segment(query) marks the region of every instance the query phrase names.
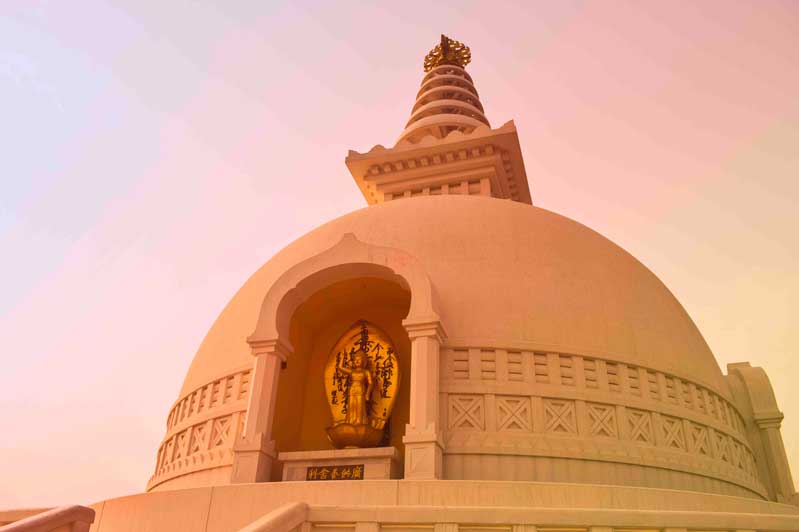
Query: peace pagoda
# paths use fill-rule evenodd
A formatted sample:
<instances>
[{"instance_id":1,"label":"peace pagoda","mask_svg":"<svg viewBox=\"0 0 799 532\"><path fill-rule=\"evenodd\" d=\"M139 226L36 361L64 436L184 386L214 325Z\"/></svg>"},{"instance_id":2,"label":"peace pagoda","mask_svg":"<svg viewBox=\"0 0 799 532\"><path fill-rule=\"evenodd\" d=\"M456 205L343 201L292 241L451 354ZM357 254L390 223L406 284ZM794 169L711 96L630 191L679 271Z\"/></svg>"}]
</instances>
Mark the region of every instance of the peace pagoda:
<instances>
[{"instance_id":1,"label":"peace pagoda","mask_svg":"<svg viewBox=\"0 0 799 532\"><path fill-rule=\"evenodd\" d=\"M799 531L799 505L780 432L781 414L765 371L745 362L728 365L725 375L687 312L654 274L613 242L575 221L534 206L514 122L492 128L467 67L470 48L445 36L424 60L424 76L406 127L392 147L375 146L366 153L350 151L345 161L369 206L320 226L286 247L253 274L223 310L199 348L166 420L166 431L145 493L95 503L92 531L281 532L584 532ZM23 526L38 516L9 525L9 530L34 530ZM88 527L89 516L66 526Z\"/></svg>"}]
</instances>

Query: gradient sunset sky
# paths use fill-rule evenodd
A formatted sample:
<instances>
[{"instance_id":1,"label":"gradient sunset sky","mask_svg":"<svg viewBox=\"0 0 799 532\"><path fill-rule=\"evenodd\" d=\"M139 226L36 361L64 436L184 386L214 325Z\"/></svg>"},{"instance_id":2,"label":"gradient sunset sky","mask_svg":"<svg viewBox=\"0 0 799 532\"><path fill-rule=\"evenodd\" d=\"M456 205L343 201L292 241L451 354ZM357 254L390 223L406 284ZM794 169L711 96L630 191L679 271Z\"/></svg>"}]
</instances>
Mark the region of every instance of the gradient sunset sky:
<instances>
[{"instance_id":1,"label":"gradient sunset sky","mask_svg":"<svg viewBox=\"0 0 799 532\"><path fill-rule=\"evenodd\" d=\"M468 67L493 127L516 120L534 204L582 222L627 249L665 282L692 316L725 371L728 362L748 361L767 370L784 414L783 434L795 478L799 479L799 8L799 1L741 0L718 1L378 2L48 2L7 0L0 3L0 283L0 508L80 504L142 491L153 470L166 419L197 346L227 301L252 273L282 247L321 223L366 205L342 161L350 148L364 152L376 144L393 145L407 120L422 76L422 59L444 33L471 46L473 61Z\"/></svg>"}]
</instances>

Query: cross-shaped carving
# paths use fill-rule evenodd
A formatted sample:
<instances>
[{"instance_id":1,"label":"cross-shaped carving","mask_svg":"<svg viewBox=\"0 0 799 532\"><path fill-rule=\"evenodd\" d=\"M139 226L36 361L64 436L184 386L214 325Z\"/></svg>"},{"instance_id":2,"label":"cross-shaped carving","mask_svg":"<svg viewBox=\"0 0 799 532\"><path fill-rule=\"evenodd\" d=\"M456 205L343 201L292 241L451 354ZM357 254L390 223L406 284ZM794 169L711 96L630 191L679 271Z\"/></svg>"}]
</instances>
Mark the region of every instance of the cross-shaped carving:
<instances>
[{"instance_id":1,"label":"cross-shaped carving","mask_svg":"<svg viewBox=\"0 0 799 532\"><path fill-rule=\"evenodd\" d=\"M174 458L176 459L187 455L187 431L183 431L177 436L176 443Z\"/></svg>"},{"instance_id":2,"label":"cross-shaped carving","mask_svg":"<svg viewBox=\"0 0 799 532\"><path fill-rule=\"evenodd\" d=\"M649 413L632 409L627 409L627 415L630 426L630 430L631 440L644 443L652 443L651 420Z\"/></svg>"},{"instance_id":3,"label":"cross-shaped carving","mask_svg":"<svg viewBox=\"0 0 799 532\"><path fill-rule=\"evenodd\" d=\"M223 445L227 441L230 429L230 420L229 416L224 418L219 418L214 420L212 431L210 446L211 448Z\"/></svg>"},{"instance_id":4,"label":"cross-shaped carving","mask_svg":"<svg viewBox=\"0 0 799 532\"><path fill-rule=\"evenodd\" d=\"M742 464L742 449L739 443L731 439L730 442L730 453L731 463L736 466L743 469Z\"/></svg>"},{"instance_id":5,"label":"cross-shaped carving","mask_svg":"<svg viewBox=\"0 0 799 532\"><path fill-rule=\"evenodd\" d=\"M674 448L681 450L685 450L685 445L682 428L682 421L678 419L665 416L661 416L664 439L667 447Z\"/></svg>"},{"instance_id":6,"label":"cross-shaped carving","mask_svg":"<svg viewBox=\"0 0 799 532\"><path fill-rule=\"evenodd\" d=\"M532 424L530 418L530 407L529 398L525 397L497 397L498 425L498 430L515 430L532 431Z\"/></svg>"},{"instance_id":7,"label":"cross-shaped carving","mask_svg":"<svg viewBox=\"0 0 799 532\"><path fill-rule=\"evenodd\" d=\"M717 458L718 458L726 462L730 462L729 448L729 444L728 437L721 433L715 432L715 437L717 454Z\"/></svg>"},{"instance_id":8,"label":"cross-shaped carving","mask_svg":"<svg viewBox=\"0 0 799 532\"><path fill-rule=\"evenodd\" d=\"M204 450L206 442L206 424L200 424L193 427L192 432L192 437L191 442L189 446L189 450L188 454L192 454L201 450Z\"/></svg>"},{"instance_id":9,"label":"cross-shaped carving","mask_svg":"<svg viewBox=\"0 0 799 532\"><path fill-rule=\"evenodd\" d=\"M711 455L710 446L710 442L708 438L708 434L706 428L702 426L694 424L691 424L691 434L693 442L692 443L694 451L699 454L707 456Z\"/></svg>"},{"instance_id":10,"label":"cross-shaped carving","mask_svg":"<svg viewBox=\"0 0 799 532\"><path fill-rule=\"evenodd\" d=\"M598 436L617 437L617 433L615 411L615 407L611 405L594 404L588 403L588 412L591 423L591 435Z\"/></svg>"},{"instance_id":11,"label":"cross-shaped carving","mask_svg":"<svg viewBox=\"0 0 799 532\"><path fill-rule=\"evenodd\" d=\"M450 395L450 417L449 427L461 429L477 429L482 430L484 427L483 396L455 395Z\"/></svg>"},{"instance_id":12,"label":"cross-shaped carving","mask_svg":"<svg viewBox=\"0 0 799 532\"><path fill-rule=\"evenodd\" d=\"M546 421L546 430L549 432L555 432L576 433L577 429L575 415L575 406L573 401L559 400L545 400L544 405Z\"/></svg>"},{"instance_id":13,"label":"cross-shaped carving","mask_svg":"<svg viewBox=\"0 0 799 532\"><path fill-rule=\"evenodd\" d=\"M169 440L164 448L164 451L162 459L162 467L169 463L173 460L174 440Z\"/></svg>"}]
</instances>

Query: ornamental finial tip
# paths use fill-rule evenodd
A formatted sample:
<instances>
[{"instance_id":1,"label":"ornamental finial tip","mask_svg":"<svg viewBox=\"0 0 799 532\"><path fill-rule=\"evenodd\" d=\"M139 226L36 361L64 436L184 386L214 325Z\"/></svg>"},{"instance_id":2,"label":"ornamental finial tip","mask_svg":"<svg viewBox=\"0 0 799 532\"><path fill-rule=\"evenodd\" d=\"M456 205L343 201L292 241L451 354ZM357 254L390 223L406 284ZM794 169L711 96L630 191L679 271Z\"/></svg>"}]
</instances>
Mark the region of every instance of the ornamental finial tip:
<instances>
[{"instance_id":1,"label":"ornamental finial tip","mask_svg":"<svg viewBox=\"0 0 799 532\"><path fill-rule=\"evenodd\" d=\"M469 48L462 43L449 38L442 34L440 44L430 51L425 58L424 63L424 71L427 72L440 65L456 65L463 68L471 61L471 53Z\"/></svg>"}]
</instances>

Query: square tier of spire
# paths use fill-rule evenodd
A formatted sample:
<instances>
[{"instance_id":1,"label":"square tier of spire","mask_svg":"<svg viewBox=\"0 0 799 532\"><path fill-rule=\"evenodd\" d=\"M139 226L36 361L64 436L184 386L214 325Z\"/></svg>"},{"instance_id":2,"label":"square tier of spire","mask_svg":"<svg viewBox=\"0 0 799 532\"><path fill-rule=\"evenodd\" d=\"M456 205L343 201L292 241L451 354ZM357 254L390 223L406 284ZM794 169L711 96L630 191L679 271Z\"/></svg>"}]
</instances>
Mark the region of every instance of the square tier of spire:
<instances>
[{"instance_id":1,"label":"square tier of spire","mask_svg":"<svg viewBox=\"0 0 799 532\"><path fill-rule=\"evenodd\" d=\"M368 203L372 205L398 199L425 195L452 194L481 195L533 204L531 197L516 129L512 120L501 127L493 130L487 126L479 127L467 135L455 130L443 138L426 137L415 143L402 141L392 148L385 148L379 145L362 154L351 150L345 160L346 164Z\"/></svg>"}]
</instances>

